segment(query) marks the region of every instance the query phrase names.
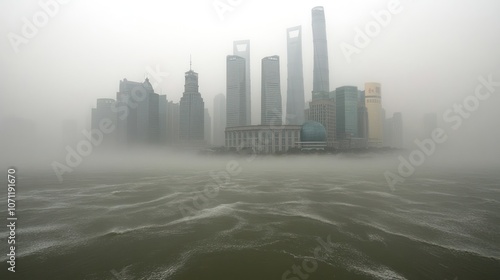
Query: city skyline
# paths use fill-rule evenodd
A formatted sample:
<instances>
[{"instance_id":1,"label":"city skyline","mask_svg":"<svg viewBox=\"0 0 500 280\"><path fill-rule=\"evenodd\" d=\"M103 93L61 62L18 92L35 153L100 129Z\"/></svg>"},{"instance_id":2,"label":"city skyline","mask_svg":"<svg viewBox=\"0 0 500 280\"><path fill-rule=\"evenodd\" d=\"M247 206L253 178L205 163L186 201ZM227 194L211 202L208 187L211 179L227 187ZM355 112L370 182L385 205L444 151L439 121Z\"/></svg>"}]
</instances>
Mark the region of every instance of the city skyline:
<instances>
[{"instance_id":1,"label":"city skyline","mask_svg":"<svg viewBox=\"0 0 500 280\"><path fill-rule=\"evenodd\" d=\"M182 70L190 53L195 58L197 70L204 74L201 81L207 88L203 95L210 99L224 89L224 75L222 58L231 53L234 41L248 39L252 42L251 73L252 88L259 89L259 64L261 58L275 53L281 55L283 66L286 62L286 42L281 34L291 26L303 25L303 49L306 102L310 101L307 95L312 89L312 69L313 43L311 25L311 9L318 5L324 6L330 61L330 78L335 77L330 88L346 85L362 87L366 81L376 81L384 85L384 106L388 116L398 111L404 112L406 137L410 139L420 135L422 114L431 111L443 113L456 101L458 93L464 94L477 83L477 76L496 72L496 58L486 57L497 38L493 36L484 36L480 31L491 25L479 20L478 14L490 19L493 3L487 2L484 6L462 3L454 6L456 16L442 24L440 14L456 2L444 1L436 5L428 1L410 2L400 1L401 11L392 15L390 24L382 28L380 34L370 39L370 43L353 56L352 62L348 63L340 47L344 43L353 44L358 27L361 31L374 19L372 14L387 10L388 1L375 1L360 8L358 4L345 1L333 3L322 1L311 3L290 3L286 9L262 10L262 3L257 1L238 6L221 21L210 6L200 18L209 18L206 25L195 25L200 30L210 29L211 40L207 40L207 36L194 29L194 22L187 22L190 31L171 38L183 39L182 51L162 44L165 38L177 34L168 24L154 25L155 36L143 31L145 26L139 25L129 31L135 35L123 40L118 52L109 52L116 44L101 44L95 57L100 57L100 61L115 60L120 71L112 71L109 63L104 67L87 67L87 63L97 65L89 55L73 56L64 52L64 47L76 42L85 47L92 40L75 40L76 33L64 33L70 39L63 45L55 45L53 51L34 60L21 59L12 70L13 78L0 83L6 89L0 113L3 119L18 115L28 117L33 115L43 129L53 131L60 126L60 120L76 118L79 128L90 127L89 107L94 106L96 98L114 98L115 81L125 77L139 82L148 76L159 84L155 87L159 94L166 94L169 101L179 102L182 91ZM58 21L69 20L67 28L82 29L78 24L81 19L76 15L70 19L67 15L76 12L74 5L61 6L61 12L27 44L21 46L16 58L6 55L13 50L6 39L3 46L6 51L4 55L7 67L18 58L29 58L36 54L31 51L65 30ZM22 26L20 19L24 16L30 19L31 12L6 3L1 3L10 14L5 17L4 33L15 32L19 34ZM259 123L260 95L254 90L252 102L252 123ZM254 28L244 24L249 16L261 14L262 26ZM124 14L138 8L136 4L124 3L119 6L114 15ZM16 92L8 91L27 74L35 79L33 83L18 84ZM40 109L32 105L47 100L49 114L43 114ZM145 39L150 43L140 53L134 52L138 42ZM15 110L3 104L19 104L28 99L32 101ZM471 43L457 48L462 39L467 36L475 38ZM450 49L457 50L439 58L434 53ZM107 14L102 12L95 15L94 28L101 22L100 17ZM184 4L180 4L168 13L184 11ZM283 7L283 2L268 3L266 7ZM447 32L447 42L437 40L442 32ZM153 4L140 7L141 11L159 7ZM89 10L93 5L79 3L80 8ZM73 88L83 77L90 81ZM455 67L457 57L466 67ZM435 62L432 73L424 66ZM47 92L45 96L31 94L40 90ZM117 25L128 17L119 15ZM159 19L156 13L150 13L150 19ZM417 20L425 14L425 24ZM469 17L467 25L459 18ZM114 27L106 24L104 30L110 30ZM215 55L202 56L208 50ZM41 8L33 5L33 13ZM167 75L158 80L158 73ZM135 26L130 21L123 26ZM431 39L435 44L423 44ZM472 55L468 56L458 55L465 52ZM287 74L282 70L283 82ZM55 106L62 101L66 106ZM212 115L214 109L209 105L209 110ZM283 83L282 92L288 90ZM80 50L76 45L72 50ZM283 105L287 101L284 94ZM134 36L142 40L133 40ZM197 44L201 40L207 43ZM197 45L203 48L191 48Z\"/></svg>"}]
</instances>

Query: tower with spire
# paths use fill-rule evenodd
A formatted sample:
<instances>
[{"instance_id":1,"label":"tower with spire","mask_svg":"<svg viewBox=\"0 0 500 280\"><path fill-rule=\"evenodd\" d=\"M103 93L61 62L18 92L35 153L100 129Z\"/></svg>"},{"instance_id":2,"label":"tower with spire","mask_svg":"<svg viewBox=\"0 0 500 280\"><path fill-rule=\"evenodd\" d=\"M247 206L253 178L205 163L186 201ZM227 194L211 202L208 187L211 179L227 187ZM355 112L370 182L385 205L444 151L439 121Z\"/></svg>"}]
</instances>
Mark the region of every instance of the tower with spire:
<instances>
[{"instance_id":1,"label":"tower with spire","mask_svg":"<svg viewBox=\"0 0 500 280\"><path fill-rule=\"evenodd\" d=\"M204 139L204 102L199 91L198 78L198 74L192 70L192 61L190 56L190 66L189 71L185 72L185 81L184 92L180 102L180 121L179 125L181 142L194 146L199 146L203 145Z\"/></svg>"}]
</instances>

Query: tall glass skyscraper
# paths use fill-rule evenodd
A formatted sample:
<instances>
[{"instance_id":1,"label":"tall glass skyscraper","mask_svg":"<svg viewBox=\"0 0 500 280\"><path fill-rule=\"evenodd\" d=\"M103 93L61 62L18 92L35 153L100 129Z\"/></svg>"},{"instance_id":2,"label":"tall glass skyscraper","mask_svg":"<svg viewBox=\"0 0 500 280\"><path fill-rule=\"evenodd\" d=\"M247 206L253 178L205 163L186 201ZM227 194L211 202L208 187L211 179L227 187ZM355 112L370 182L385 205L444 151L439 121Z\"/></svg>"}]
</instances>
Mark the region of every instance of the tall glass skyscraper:
<instances>
[{"instance_id":1,"label":"tall glass skyscraper","mask_svg":"<svg viewBox=\"0 0 500 280\"><path fill-rule=\"evenodd\" d=\"M282 103L281 96L280 73L279 56L276 55L263 58L262 61L262 73L261 104L261 125L271 125L278 126L282 125Z\"/></svg>"},{"instance_id":2,"label":"tall glass skyscraper","mask_svg":"<svg viewBox=\"0 0 500 280\"><path fill-rule=\"evenodd\" d=\"M286 116L286 123L292 125L300 125L305 121L304 114L305 105L304 92L303 66L302 55L302 34L301 25L287 29L287 76L288 74L287 83L287 93Z\"/></svg>"},{"instance_id":3,"label":"tall glass skyscraper","mask_svg":"<svg viewBox=\"0 0 500 280\"><path fill-rule=\"evenodd\" d=\"M233 55L241 57L245 59L245 71L246 99L245 97L246 103L246 123L243 125L251 125L251 85L250 72L251 74L250 67L250 40L241 40L239 41L233 41Z\"/></svg>"},{"instance_id":4,"label":"tall glass skyscraper","mask_svg":"<svg viewBox=\"0 0 500 280\"><path fill-rule=\"evenodd\" d=\"M344 86L338 88L335 90L336 94L335 102L336 104L336 132L337 139L343 139L358 138L358 91L357 87L353 86Z\"/></svg>"},{"instance_id":5,"label":"tall glass skyscraper","mask_svg":"<svg viewBox=\"0 0 500 280\"><path fill-rule=\"evenodd\" d=\"M179 125L180 133L180 139L183 143L196 144L194 145L202 144L204 140L204 102L198 89L198 74L190 69L189 71L185 73L185 90L180 101L180 121Z\"/></svg>"},{"instance_id":6,"label":"tall glass skyscraper","mask_svg":"<svg viewBox=\"0 0 500 280\"><path fill-rule=\"evenodd\" d=\"M230 55L226 59L226 92L227 96L226 111L226 127L244 126L249 124L247 111L248 107L247 105L246 68L246 60L240 56Z\"/></svg>"},{"instance_id":7,"label":"tall glass skyscraper","mask_svg":"<svg viewBox=\"0 0 500 280\"><path fill-rule=\"evenodd\" d=\"M320 6L312 8L312 28L313 34L314 56L313 83L313 92L329 92L329 74L328 51L327 45L326 24L325 19L324 8Z\"/></svg>"}]
</instances>

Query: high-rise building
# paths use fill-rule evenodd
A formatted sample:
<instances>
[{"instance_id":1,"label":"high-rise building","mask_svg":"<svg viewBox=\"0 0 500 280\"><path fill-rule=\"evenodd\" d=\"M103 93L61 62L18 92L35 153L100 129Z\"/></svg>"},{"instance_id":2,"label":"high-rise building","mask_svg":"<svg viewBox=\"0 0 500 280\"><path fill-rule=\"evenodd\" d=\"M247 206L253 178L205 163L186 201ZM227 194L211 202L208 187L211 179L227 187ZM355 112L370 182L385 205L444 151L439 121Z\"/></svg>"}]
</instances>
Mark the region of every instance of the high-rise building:
<instances>
[{"instance_id":1,"label":"high-rise building","mask_svg":"<svg viewBox=\"0 0 500 280\"><path fill-rule=\"evenodd\" d=\"M174 103L170 100L167 105L167 143L173 145L178 144L180 140L180 107L179 103Z\"/></svg>"},{"instance_id":2,"label":"high-rise building","mask_svg":"<svg viewBox=\"0 0 500 280\"><path fill-rule=\"evenodd\" d=\"M247 103L246 68L246 62L244 58L235 55L231 55L226 57L226 86L227 102L226 113L227 127L242 126L246 125L250 122L247 119L248 116L247 111L248 108Z\"/></svg>"},{"instance_id":3,"label":"high-rise building","mask_svg":"<svg viewBox=\"0 0 500 280\"><path fill-rule=\"evenodd\" d=\"M326 139L328 147L334 146L336 129L336 110L335 101L327 96L321 97L318 96L309 102L309 106L307 120L314 121L321 123L326 130Z\"/></svg>"},{"instance_id":4,"label":"high-rise building","mask_svg":"<svg viewBox=\"0 0 500 280\"><path fill-rule=\"evenodd\" d=\"M251 87L250 54L250 40L242 40L238 41L233 41L233 55L241 57L245 59L245 78L246 96L245 100L246 106L246 125L251 125Z\"/></svg>"},{"instance_id":5,"label":"high-rise building","mask_svg":"<svg viewBox=\"0 0 500 280\"><path fill-rule=\"evenodd\" d=\"M166 95L159 95L159 141L161 145L165 145L167 142L167 100Z\"/></svg>"},{"instance_id":6,"label":"high-rise building","mask_svg":"<svg viewBox=\"0 0 500 280\"><path fill-rule=\"evenodd\" d=\"M262 72L261 105L261 124L263 125L282 126L282 101L281 96L280 73L280 65L279 56L276 55L263 58L262 61Z\"/></svg>"},{"instance_id":7,"label":"high-rise building","mask_svg":"<svg viewBox=\"0 0 500 280\"><path fill-rule=\"evenodd\" d=\"M106 133L103 133L103 139L100 145L107 146L116 144L116 137L117 133L116 129L117 123L117 114L113 108L116 104L114 99L102 98L97 100L97 104L96 108L92 108L91 119L91 129L103 132L101 127L106 128ZM107 128L111 127L114 126L113 130L108 133Z\"/></svg>"},{"instance_id":8,"label":"high-rise building","mask_svg":"<svg viewBox=\"0 0 500 280\"><path fill-rule=\"evenodd\" d=\"M313 92L329 92L329 70L328 53L325 16L323 7L317 6L312 9L312 28L313 34L314 56L313 83Z\"/></svg>"},{"instance_id":9,"label":"high-rise building","mask_svg":"<svg viewBox=\"0 0 500 280\"><path fill-rule=\"evenodd\" d=\"M120 81L119 90L117 94L117 128L118 138L121 143L130 144L155 144L160 142L160 136L159 95L155 93L153 88L147 77L143 83L133 82L126 79Z\"/></svg>"},{"instance_id":10,"label":"high-rise building","mask_svg":"<svg viewBox=\"0 0 500 280\"><path fill-rule=\"evenodd\" d=\"M204 114L204 129L205 143L210 146L212 143L212 131L211 126L212 128L211 122L211 118L209 112L210 111L206 108L205 107Z\"/></svg>"},{"instance_id":11,"label":"high-rise building","mask_svg":"<svg viewBox=\"0 0 500 280\"><path fill-rule=\"evenodd\" d=\"M301 25L287 29L287 73L288 77L287 82L287 93L286 116L286 123L292 125L300 125L305 122L304 113L305 106L304 91L303 66L302 55L302 34Z\"/></svg>"},{"instance_id":12,"label":"high-rise building","mask_svg":"<svg viewBox=\"0 0 500 280\"><path fill-rule=\"evenodd\" d=\"M213 126L213 144L216 146L224 146L225 142L226 115L226 97L222 94L217 94L214 99L214 104L213 109L214 107Z\"/></svg>"},{"instance_id":13,"label":"high-rise building","mask_svg":"<svg viewBox=\"0 0 500 280\"><path fill-rule=\"evenodd\" d=\"M185 89L180 101L180 139L182 143L191 146L199 146L203 145L204 139L204 102L199 91L198 78L198 74L191 69L185 73Z\"/></svg>"},{"instance_id":14,"label":"high-rise building","mask_svg":"<svg viewBox=\"0 0 500 280\"><path fill-rule=\"evenodd\" d=\"M368 136L368 115L367 110L365 104L365 92L360 90L358 90L358 137L367 140Z\"/></svg>"},{"instance_id":15,"label":"high-rise building","mask_svg":"<svg viewBox=\"0 0 500 280\"><path fill-rule=\"evenodd\" d=\"M383 143L384 123L385 117L383 113L381 99L381 85L378 83L369 82L371 83L365 83L365 105L367 109L368 117L368 145L372 147L381 147Z\"/></svg>"},{"instance_id":16,"label":"high-rise building","mask_svg":"<svg viewBox=\"0 0 500 280\"><path fill-rule=\"evenodd\" d=\"M336 135L337 139L341 140L354 138L358 138L358 91L357 87L353 86L342 86L335 89L336 95L335 99L336 109Z\"/></svg>"}]
</instances>

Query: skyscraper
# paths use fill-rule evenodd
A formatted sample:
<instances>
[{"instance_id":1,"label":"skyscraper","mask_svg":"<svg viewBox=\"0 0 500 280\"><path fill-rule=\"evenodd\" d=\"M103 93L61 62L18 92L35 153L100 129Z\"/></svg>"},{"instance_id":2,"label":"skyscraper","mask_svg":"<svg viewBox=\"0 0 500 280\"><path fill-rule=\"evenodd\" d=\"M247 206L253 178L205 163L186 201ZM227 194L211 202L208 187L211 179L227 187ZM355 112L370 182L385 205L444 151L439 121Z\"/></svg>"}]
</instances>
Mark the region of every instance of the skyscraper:
<instances>
[{"instance_id":1,"label":"skyscraper","mask_svg":"<svg viewBox=\"0 0 500 280\"><path fill-rule=\"evenodd\" d=\"M365 92L360 90L358 90L358 137L366 140L368 136L368 115L365 103Z\"/></svg>"},{"instance_id":2,"label":"skyscraper","mask_svg":"<svg viewBox=\"0 0 500 280\"><path fill-rule=\"evenodd\" d=\"M314 56L313 83L313 92L329 92L329 74L328 51L327 45L326 24L324 11L324 7L319 6L312 8L312 28L313 34Z\"/></svg>"},{"instance_id":3,"label":"skyscraper","mask_svg":"<svg viewBox=\"0 0 500 280\"><path fill-rule=\"evenodd\" d=\"M249 122L247 118L248 117L247 110L248 109L247 102L246 72L246 62L244 58L235 55L231 55L226 57L226 83L227 103L226 107L227 121L227 127L242 126L248 125Z\"/></svg>"},{"instance_id":4,"label":"skyscraper","mask_svg":"<svg viewBox=\"0 0 500 280\"><path fill-rule=\"evenodd\" d=\"M117 113L118 121L117 131L119 140L123 143L130 144L155 144L160 142L160 120L159 95L155 93L153 88L147 77L143 83L133 82L126 79L120 81L119 91L117 94L117 108L119 108Z\"/></svg>"},{"instance_id":5,"label":"skyscraper","mask_svg":"<svg viewBox=\"0 0 500 280\"><path fill-rule=\"evenodd\" d=\"M209 112L209 111L206 107L204 110L204 132L205 142L207 145L211 145L212 143L211 122L211 118Z\"/></svg>"},{"instance_id":6,"label":"skyscraper","mask_svg":"<svg viewBox=\"0 0 500 280\"><path fill-rule=\"evenodd\" d=\"M303 66L302 57L302 35L301 26L287 28L287 73L288 77L287 82L287 93L286 116L286 123L292 125L300 125L305 121L304 114L305 105L304 92Z\"/></svg>"},{"instance_id":7,"label":"skyscraper","mask_svg":"<svg viewBox=\"0 0 500 280\"><path fill-rule=\"evenodd\" d=\"M204 140L204 102L198 89L199 88L198 81L198 74L191 69L185 73L185 89L180 101L180 122L179 126L180 130L180 139L183 144L199 146L203 144Z\"/></svg>"},{"instance_id":8,"label":"skyscraper","mask_svg":"<svg viewBox=\"0 0 500 280\"><path fill-rule=\"evenodd\" d=\"M175 144L179 143L180 137L180 127L179 129L180 121L180 107L179 103L173 103L173 101L169 101L167 105L167 143L170 144Z\"/></svg>"},{"instance_id":9,"label":"skyscraper","mask_svg":"<svg viewBox=\"0 0 500 280\"><path fill-rule=\"evenodd\" d=\"M159 143L163 145L167 144L167 100L166 95L159 95Z\"/></svg>"},{"instance_id":10,"label":"skyscraper","mask_svg":"<svg viewBox=\"0 0 500 280\"><path fill-rule=\"evenodd\" d=\"M281 96L280 73L279 56L276 55L263 58L262 61L262 72L261 105L261 125L269 125L278 126L282 125L282 103Z\"/></svg>"},{"instance_id":11,"label":"skyscraper","mask_svg":"<svg viewBox=\"0 0 500 280\"><path fill-rule=\"evenodd\" d=\"M384 126L385 116L383 113L381 101L381 86L379 83L375 83L365 83L365 105L367 109L368 117L368 145L372 147L381 147L383 143Z\"/></svg>"},{"instance_id":12,"label":"skyscraper","mask_svg":"<svg viewBox=\"0 0 500 280\"><path fill-rule=\"evenodd\" d=\"M251 87L250 54L250 40L242 40L238 41L233 41L233 55L236 55L245 59L245 78L246 96L245 100L246 104L246 125L251 125Z\"/></svg>"},{"instance_id":13,"label":"skyscraper","mask_svg":"<svg viewBox=\"0 0 500 280\"><path fill-rule=\"evenodd\" d=\"M335 89L336 95L335 101L336 105L336 135L337 139L343 139L358 138L358 91L357 87L353 86L342 86Z\"/></svg>"},{"instance_id":14,"label":"skyscraper","mask_svg":"<svg viewBox=\"0 0 500 280\"><path fill-rule=\"evenodd\" d=\"M113 125L115 129L109 133L105 133L102 141L100 145L106 146L116 144L116 135L117 115L113 108L115 104L115 100L107 98L101 98L97 100L97 104L96 108L92 108L91 119L91 130L101 130L101 125L109 126L109 123Z\"/></svg>"},{"instance_id":15,"label":"skyscraper","mask_svg":"<svg viewBox=\"0 0 500 280\"><path fill-rule=\"evenodd\" d=\"M225 139L226 117L226 97L222 94L217 94L214 99L214 104L213 109L214 107L213 126L213 144L216 146L223 146L225 143Z\"/></svg>"}]
</instances>

